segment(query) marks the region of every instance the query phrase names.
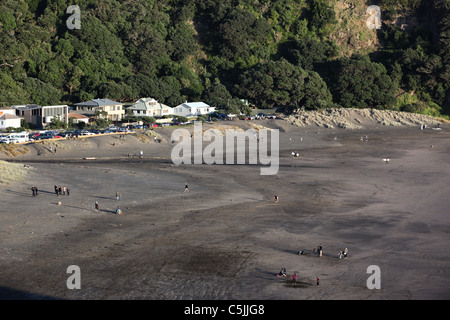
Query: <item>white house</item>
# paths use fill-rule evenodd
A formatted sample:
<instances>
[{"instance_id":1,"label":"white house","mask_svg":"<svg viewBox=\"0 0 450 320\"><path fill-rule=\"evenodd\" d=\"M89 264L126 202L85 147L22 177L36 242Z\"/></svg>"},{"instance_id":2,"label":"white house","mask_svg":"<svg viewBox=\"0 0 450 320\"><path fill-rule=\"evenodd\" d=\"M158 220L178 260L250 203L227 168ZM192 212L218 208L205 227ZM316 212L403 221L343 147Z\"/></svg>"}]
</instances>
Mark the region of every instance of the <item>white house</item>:
<instances>
[{"instance_id":1,"label":"white house","mask_svg":"<svg viewBox=\"0 0 450 320\"><path fill-rule=\"evenodd\" d=\"M212 107L202 102L186 102L174 108L174 115L182 116L187 117L193 117L201 115L207 115L211 114L215 112L215 107Z\"/></svg>"},{"instance_id":2,"label":"white house","mask_svg":"<svg viewBox=\"0 0 450 320\"><path fill-rule=\"evenodd\" d=\"M84 122L86 124L90 123L89 122L89 117L81 114L75 113L68 113L68 116L69 122L76 123Z\"/></svg>"},{"instance_id":3,"label":"white house","mask_svg":"<svg viewBox=\"0 0 450 320\"><path fill-rule=\"evenodd\" d=\"M174 113L173 108L163 104L152 98L142 98L137 101L131 106L126 109L131 111L133 115L139 116L160 117L167 115L173 115Z\"/></svg>"},{"instance_id":4,"label":"white house","mask_svg":"<svg viewBox=\"0 0 450 320\"><path fill-rule=\"evenodd\" d=\"M17 128L21 127L21 122L22 118L16 115L16 113L15 109L9 108L0 108L0 130L4 130L9 127Z\"/></svg>"}]
</instances>

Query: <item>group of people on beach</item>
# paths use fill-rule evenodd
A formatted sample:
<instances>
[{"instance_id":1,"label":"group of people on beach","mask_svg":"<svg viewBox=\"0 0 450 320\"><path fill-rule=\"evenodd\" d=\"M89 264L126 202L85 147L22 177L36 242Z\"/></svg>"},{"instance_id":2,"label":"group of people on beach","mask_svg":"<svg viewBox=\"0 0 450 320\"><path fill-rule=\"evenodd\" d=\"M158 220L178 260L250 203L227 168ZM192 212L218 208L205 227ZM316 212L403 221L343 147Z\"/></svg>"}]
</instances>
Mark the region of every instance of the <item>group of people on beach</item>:
<instances>
[{"instance_id":1,"label":"group of people on beach","mask_svg":"<svg viewBox=\"0 0 450 320\"><path fill-rule=\"evenodd\" d=\"M348 256L348 252L349 252L348 248L346 248L343 250L338 252L338 258L340 259L349 257ZM323 246L321 243L318 247L313 249L313 252L319 254L317 255L322 256L323 252ZM299 255L303 255L304 253L304 251L302 249L300 252L299 250Z\"/></svg>"},{"instance_id":2,"label":"group of people on beach","mask_svg":"<svg viewBox=\"0 0 450 320\"><path fill-rule=\"evenodd\" d=\"M348 248L343 249L345 250L339 251L338 258L340 259L347 258L349 252ZM317 247L312 250L313 253L317 253L319 257L323 255L323 244L321 244ZM286 268L281 268L281 269L277 275L277 277L287 277ZM292 278L294 284L297 280L297 276L295 272ZM302 250L301 250L297 253L300 255L304 255L306 251ZM316 278L317 285L319 288L319 281L320 281L319 277Z\"/></svg>"},{"instance_id":3,"label":"group of people on beach","mask_svg":"<svg viewBox=\"0 0 450 320\"><path fill-rule=\"evenodd\" d=\"M70 190L67 186L67 189L66 186L61 187L60 185L55 185L54 187L54 191L57 196L61 195L65 195L69 196L70 194Z\"/></svg>"},{"instance_id":4,"label":"group of people on beach","mask_svg":"<svg viewBox=\"0 0 450 320\"><path fill-rule=\"evenodd\" d=\"M346 248L342 251L339 251L338 255L339 259L346 258L348 257L348 248Z\"/></svg>"},{"instance_id":5,"label":"group of people on beach","mask_svg":"<svg viewBox=\"0 0 450 320\"><path fill-rule=\"evenodd\" d=\"M277 276L278 277L287 277L287 272L285 267L282 267L279 272ZM298 283L297 282L297 272L293 272L295 273L291 276L292 282L294 284ZM318 276L316 278L316 284L318 288L320 284L320 280Z\"/></svg>"},{"instance_id":6,"label":"group of people on beach","mask_svg":"<svg viewBox=\"0 0 450 320\"><path fill-rule=\"evenodd\" d=\"M97 201L95 201L94 206L96 212L98 212L100 210L99 207L99 202ZM122 214L122 209L121 211L120 207L119 205L115 211L116 214Z\"/></svg>"}]
</instances>

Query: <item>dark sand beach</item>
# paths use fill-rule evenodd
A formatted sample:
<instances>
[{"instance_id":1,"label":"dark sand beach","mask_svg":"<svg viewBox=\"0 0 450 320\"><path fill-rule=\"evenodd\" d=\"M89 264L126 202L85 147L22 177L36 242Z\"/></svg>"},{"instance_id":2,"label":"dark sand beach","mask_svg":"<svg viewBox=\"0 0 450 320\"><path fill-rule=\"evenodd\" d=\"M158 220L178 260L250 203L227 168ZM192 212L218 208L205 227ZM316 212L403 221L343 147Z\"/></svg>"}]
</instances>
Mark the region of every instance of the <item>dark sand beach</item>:
<instances>
[{"instance_id":1,"label":"dark sand beach","mask_svg":"<svg viewBox=\"0 0 450 320\"><path fill-rule=\"evenodd\" d=\"M1 153L0 159L30 166L24 180L0 185L1 220L0 229L0 299L145 299L166 300L193 299L244 300L351 299L450 299L450 255L447 250L450 244L449 188L450 158L450 124L443 124L440 130L420 130L420 126L387 127L374 125L357 130L321 128L317 126L296 127L282 120L264 120L253 123L280 130L280 164L278 174L262 176L258 165L174 165L170 157L173 146L170 139L173 127L155 129L161 142L141 140L132 135L115 135L58 142L57 153L50 153L46 145L29 145L28 153L11 158ZM382 289L368 289L366 284L368 277L367 268L372 265L380 266ZM81 271L81 289L69 290L67 267L78 265ZM54 185L69 186L71 195L54 195ZM245 129L251 126L243 121L226 121L220 125L238 125ZM346 248L350 251L347 259L338 259L338 253ZM286 267L288 277L276 277L282 267ZM323 254L320 258L313 250L323 244ZM33 197L30 187L38 186L40 195ZM292 284L289 276L296 272L298 283ZM123 211L122 215L113 214L118 205ZM298 159L291 156L293 150L300 152ZM99 212L94 211L94 202L99 201ZM276 193L280 198L278 204L272 200ZM320 287L316 286L316 277L320 277ZM136 156L142 150L144 154L142 159ZM183 192L186 182L190 192Z\"/></svg>"}]
</instances>

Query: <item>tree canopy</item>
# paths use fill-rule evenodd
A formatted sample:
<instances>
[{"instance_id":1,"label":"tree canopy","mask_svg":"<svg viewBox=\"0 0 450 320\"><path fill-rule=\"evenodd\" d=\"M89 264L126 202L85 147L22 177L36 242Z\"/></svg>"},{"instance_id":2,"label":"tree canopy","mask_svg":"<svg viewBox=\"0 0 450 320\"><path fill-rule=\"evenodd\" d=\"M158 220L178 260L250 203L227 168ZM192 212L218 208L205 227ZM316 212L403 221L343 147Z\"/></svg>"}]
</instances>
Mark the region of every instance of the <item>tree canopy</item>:
<instances>
[{"instance_id":1,"label":"tree canopy","mask_svg":"<svg viewBox=\"0 0 450 320\"><path fill-rule=\"evenodd\" d=\"M301 108L318 109L333 105L347 107L400 108L396 96L403 91L414 93L419 100L443 113L450 114L450 24L448 0L378 0L383 18L382 28L372 32L380 46L370 51L361 51L353 57L343 55L343 46L353 46L355 41L338 42L339 35L349 31L341 29L339 11L347 2L336 0L225 0L221 1L207 0L182 1L178 0L79 0L81 29L68 29L66 22L72 15L65 10L74 3L68 0L3 0L0 4L0 106L33 103L42 104L73 103L94 98L108 98L130 103L142 97L152 97L170 106L175 106L187 100L202 100L223 109L236 108L242 98L259 108L281 106L291 109ZM360 25L365 26L366 1L354 0L354 19L358 19ZM414 26L405 29L398 21L403 15L418 20ZM359 39L367 36L360 32Z\"/></svg>"}]
</instances>

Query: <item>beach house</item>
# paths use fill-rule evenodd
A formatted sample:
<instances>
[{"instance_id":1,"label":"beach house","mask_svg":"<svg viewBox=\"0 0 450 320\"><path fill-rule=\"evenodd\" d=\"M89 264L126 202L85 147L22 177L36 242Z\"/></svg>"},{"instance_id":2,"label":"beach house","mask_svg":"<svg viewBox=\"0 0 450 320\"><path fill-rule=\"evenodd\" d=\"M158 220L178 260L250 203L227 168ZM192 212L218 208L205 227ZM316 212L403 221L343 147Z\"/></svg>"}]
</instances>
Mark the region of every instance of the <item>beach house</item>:
<instances>
[{"instance_id":1,"label":"beach house","mask_svg":"<svg viewBox=\"0 0 450 320\"><path fill-rule=\"evenodd\" d=\"M92 117L96 115L96 111L98 111L100 117L104 117L114 122L117 121L122 121L125 115L124 104L119 102L113 101L104 97L103 99L92 99L88 101L84 102L77 103L73 105L74 111L77 113L82 113L85 115Z\"/></svg>"},{"instance_id":2,"label":"beach house","mask_svg":"<svg viewBox=\"0 0 450 320\"><path fill-rule=\"evenodd\" d=\"M83 122L86 124L90 123L89 122L89 117L81 114L75 113L69 113L68 116L70 122L76 124Z\"/></svg>"},{"instance_id":3,"label":"beach house","mask_svg":"<svg viewBox=\"0 0 450 320\"><path fill-rule=\"evenodd\" d=\"M132 105L126 109L130 111L130 113L136 116L149 117L158 117L169 116L174 114L174 110L170 107L159 102L153 98L141 98Z\"/></svg>"},{"instance_id":4,"label":"beach house","mask_svg":"<svg viewBox=\"0 0 450 320\"><path fill-rule=\"evenodd\" d=\"M203 102L186 102L184 103L179 105L174 108L174 115L182 116L187 117L193 117L201 115L206 115L213 114L215 111L215 107L212 107L207 104Z\"/></svg>"},{"instance_id":5,"label":"beach house","mask_svg":"<svg viewBox=\"0 0 450 320\"><path fill-rule=\"evenodd\" d=\"M15 109L11 108L0 108L0 130L5 130L5 129L10 127L14 128L18 128L21 127L21 122L22 118L16 115L16 113Z\"/></svg>"},{"instance_id":6,"label":"beach house","mask_svg":"<svg viewBox=\"0 0 450 320\"><path fill-rule=\"evenodd\" d=\"M68 123L68 113L69 107L66 105L62 105L42 106L34 104L30 104L26 105L17 105L11 107L16 110L16 115L23 117L26 124L30 123L37 129L44 129L47 125L51 123L53 119L58 119L66 124Z\"/></svg>"}]
</instances>

